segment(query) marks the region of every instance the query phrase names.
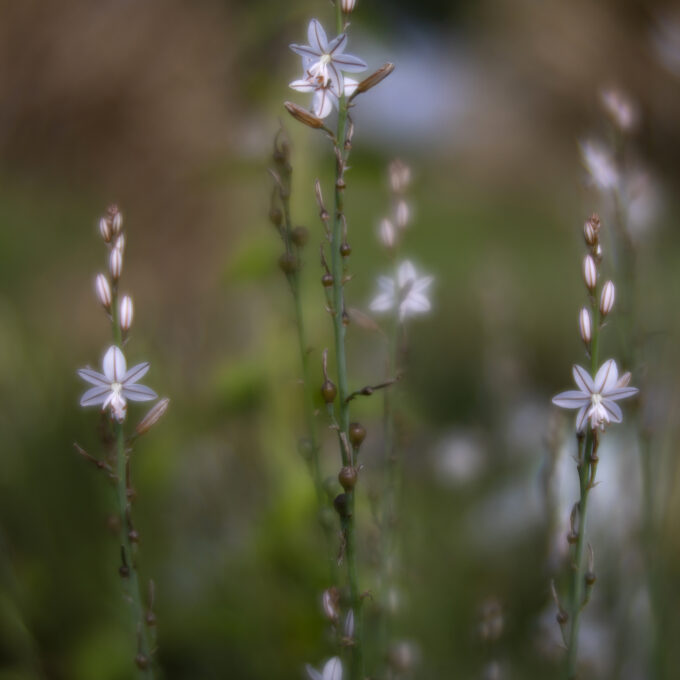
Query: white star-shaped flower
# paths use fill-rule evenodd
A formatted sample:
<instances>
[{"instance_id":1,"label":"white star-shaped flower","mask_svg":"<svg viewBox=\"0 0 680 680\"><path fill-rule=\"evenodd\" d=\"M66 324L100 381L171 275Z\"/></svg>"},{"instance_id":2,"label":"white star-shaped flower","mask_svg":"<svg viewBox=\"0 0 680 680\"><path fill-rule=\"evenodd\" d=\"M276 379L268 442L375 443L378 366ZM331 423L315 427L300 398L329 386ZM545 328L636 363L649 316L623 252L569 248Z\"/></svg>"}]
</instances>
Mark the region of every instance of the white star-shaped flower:
<instances>
[{"instance_id":1,"label":"white star-shaped flower","mask_svg":"<svg viewBox=\"0 0 680 680\"><path fill-rule=\"evenodd\" d=\"M370 304L370 309L377 312L384 312L398 308L399 318L402 321L409 316L427 312L432 308L426 293L435 277L429 276L418 277L412 263L407 260L400 264L395 278L382 276L378 277L378 286L380 291Z\"/></svg>"},{"instance_id":2,"label":"white star-shaped flower","mask_svg":"<svg viewBox=\"0 0 680 680\"><path fill-rule=\"evenodd\" d=\"M576 364L573 368L573 376L579 390L563 392L553 397L552 403L562 408L571 409L579 409L576 420L576 430L581 432L589 420L591 429L604 429L609 422L620 423L622 419L622 411L615 401L633 396L638 393L638 389L627 386L631 375L627 373L619 377L616 363L612 358L604 362L593 379L586 369Z\"/></svg>"},{"instance_id":3,"label":"white star-shaped flower","mask_svg":"<svg viewBox=\"0 0 680 680\"><path fill-rule=\"evenodd\" d=\"M125 358L122 351L116 346L111 346L107 351L102 361L103 373L98 372L88 367L78 370L78 374L83 380L95 386L86 391L81 398L80 405L85 407L102 404L102 411L110 408L112 416L119 422L124 422L127 406L127 400L134 401L147 401L155 399L159 396L150 388L136 383L149 371L149 362L137 364L127 371Z\"/></svg>"},{"instance_id":4,"label":"white star-shaped flower","mask_svg":"<svg viewBox=\"0 0 680 680\"><path fill-rule=\"evenodd\" d=\"M358 83L350 78L345 79L343 72L361 72L367 68L366 63L357 57L343 52L347 43L347 36L343 33L329 42L322 25L314 18L308 26L308 45L291 44L290 49L301 56L305 76L300 80L293 81L290 85L293 89L305 92L314 92L313 111L317 116L323 118L329 114L333 103L333 97L339 98L341 94L352 95Z\"/></svg>"},{"instance_id":5,"label":"white star-shaped flower","mask_svg":"<svg viewBox=\"0 0 680 680\"><path fill-rule=\"evenodd\" d=\"M343 674L342 664L340 658L336 656L327 661L321 673L309 665L306 665L306 670L309 680L342 680Z\"/></svg>"}]
</instances>

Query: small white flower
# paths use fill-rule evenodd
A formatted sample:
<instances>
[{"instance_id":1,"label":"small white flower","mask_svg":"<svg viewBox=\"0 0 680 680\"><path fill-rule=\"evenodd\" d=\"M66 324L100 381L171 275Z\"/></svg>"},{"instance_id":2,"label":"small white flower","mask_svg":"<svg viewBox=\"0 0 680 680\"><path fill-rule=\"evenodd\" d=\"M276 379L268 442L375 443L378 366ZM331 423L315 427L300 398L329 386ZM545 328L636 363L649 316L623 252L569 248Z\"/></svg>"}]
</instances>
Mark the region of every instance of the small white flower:
<instances>
[{"instance_id":1,"label":"small white flower","mask_svg":"<svg viewBox=\"0 0 680 680\"><path fill-rule=\"evenodd\" d=\"M327 661L321 673L309 665L306 665L306 670L309 680L342 680L343 674L342 664L340 658L336 656Z\"/></svg>"},{"instance_id":2,"label":"small white flower","mask_svg":"<svg viewBox=\"0 0 680 680\"><path fill-rule=\"evenodd\" d=\"M580 390L563 392L553 397L552 403L562 408L571 409L579 409L576 420L576 428L578 432L582 431L589 420L592 430L599 429L604 430L606 425L610 422L618 423L622 422L622 411L615 401L633 396L638 393L638 388L626 387L631 375L625 374L619 378L617 364L612 358L602 364L594 379L590 375L583 367L577 365L573 366L573 377Z\"/></svg>"},{"instance_id":3,"label":"small white flower","mask_svg":"<svg viewBox=\"0 0 680 680\"><path fill-rule=\"evenodd\" d=\"M309 45L290 44L290 49L303 57L303 67L308 79L313 80L317 87L325 88L330 85L330 89L336 93L344 92L343 72L361 72L367 68L367 64L357 57L343 53L347 43L347 36L344 32L329 42L322 25L314 18L308 26L308 37Z\"/></svg>"},{"instance_id":4,"label":"small white flower","mask_svg":"<svg viewBox=\"0 0 680 680\"><path fill-rule=\"evenodd\" d=\"M318 81L312 77L293 81L288 86L297 91L305 93L313 93L313 97L311 111L315 116L322 119L328 116L334 107L338 108L338 102L339 98L337 93L330 82L324 85L320 85ZM344 93L346 97L352 96L358 85L358 81L348 77L344 77Z\"/></svg>"},{"instance_id":5,"label":"small white flower","mask_svg":"<svg viewBox=\"0 0 680 680\"><path fill-rule=\"evenodd\" d=\"M432 308L426 293L434 278L430 276L418 277L411 261L404 261L399 266L396 277L392 278L382 276L378 278L378 286L380 291L370 304L371 311L383 312L398 308L399 318L402 322L406 317L427 312Z\"/></svg>"},{"instance_id":6,"label":"small white flower","mask_svg":"<svg viewBox=\"0 0 680 680\"><path fill-rule=\"evenodd\" d=\"M583 162L595 185L601 190L605 190L616 189L619 184L619 174L614 161L609 151L603 146L594 142L587 141L580 144L581 155Z\"/></svg>"},{"instance_id":7,"label":"small white flower","mask_svg":"<svg viewBox=\"0 0 680 680\"><path fill-rule=\"evenodd\" d=\"M113 417L119 422L123 422L125 418L127 405L126 400L137 401L147 401L156 399L158 395L148 387L136 384L149 370L149 363L139 363L127 371L125 356L117 346L111 346L107 351L102 361L103 373L98 372L88 367L78 370L78 375L84 380L94 385L83 394L80 401L80 406L102 405L102 411L110 408Z\"/></svg>"}]
</instances>

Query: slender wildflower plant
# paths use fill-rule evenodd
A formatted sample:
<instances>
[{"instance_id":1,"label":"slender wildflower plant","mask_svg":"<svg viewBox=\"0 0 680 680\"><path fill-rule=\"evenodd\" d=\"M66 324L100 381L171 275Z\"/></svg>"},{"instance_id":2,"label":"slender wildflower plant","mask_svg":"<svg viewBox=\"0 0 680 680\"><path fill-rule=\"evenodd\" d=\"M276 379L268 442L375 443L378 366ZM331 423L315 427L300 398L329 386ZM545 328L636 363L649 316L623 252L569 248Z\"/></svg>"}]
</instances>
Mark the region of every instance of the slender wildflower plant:
<instances>
[{"instance_id":1,"label":"slender wildflower plant","mask_svg":"<svg viewBox=\"0 0 680 680\"><path fill-rule=\"evenodd\" d=\"M102 419L100 431L104 458L92 456L76 443L76 451L99 469L104 471L116 487L120 530L120 560L119 573L124 586L125 597L132 609L132 625L137 645L135 661L140 678L154 678L153 656L156 645L156 618L154 612L154 583L150 580L146 601L142 596L137 564L137 555L140 538L132 520L132 504L137 494L132 484L130 461L133 443L156 424L168 409L169 399L165 398L157 402L131 431L126 428L128 402L135 401L143 402L156 400L158 396L152 389L138 383L149 371L149 362L140 363L128 369L123 349L127 342L133 319L133 304L131 296L119 294L126 238L123 229L122 213L113 205L99 223L100 233L107 247L108 274L100 273L95 277L95 291L97 299L110 320L112 329L112 343L104 354L101 373L89 367L78 370L78 375L91 386L81 397L80 405L84 407L96 406L100 408Z\"/></svg>"},{"instance_id":2,"label":"slender wildflower plant","mask_svg":"<svg viewBox=\"0 0 680 680\"><path fill-rule=\"evenodd\" d=\"M603 254L600 238L600 218L594 214L584 225L584 235L588 251L583 261L582 272L590 303L579 312L579 331L591 363L589 369L577 365L573 366L573 377L578 389L560 393L553 398L553 403L561 408L578 410L575 425L577 444L577 468L580 498L573 506L570 517L570 530L566 538L571 548L571 573L567 607L562 605L554 584L551 589L558 609L557 618L566 648L566 679L571 680L577 677L578 643L580 614L588 601L595 581L594 552L590 544L586 542L586 523L589 494L594 487L599 459L598 452L600 439L609 424L622 422L622 412L616 401L634 396L638 389L629 386L631 373L620 375L615 360L611 358L599 365L600 335L605 322L614 307L615 286L610 280L601 285L600 272Z\"/></svg>"},{"instance_id":3,"label":"slender wildflower plant","mask_svg":"<svg viewBox=\"0 0 680 680\"><path fill-rule=\"evenodd\" d=\"M354 128L350 113L357 97L374 87L392 71L393 66L389 63L360 82L344 74L362 72L368 67L362 59L347 53L349 17L355 8L355 2L339 0L335 4L336 37L330 40L319 21L313 18L308 25L308 44L289 46L302 60L302 77L290 83L291 89L312 95L311 111L291 102L285 102L285 108L297 120L310 128L322 131L331 142L335 171L333 207L330 213L326 208L320 183L316 182L316 196L327 243L321 247L322 281L328 310L332 319L334 342L334 375L332 380L327 351L322 354L323 381L321 392L331 424L337 435L342 466L338 477L344 491L335 498L334 506L340 520L341 543L338 561L346 563L346 579L349 595L345 603L344 627L340 642L347 649L350 680L364 679L364 639L362 606L365 594L359 588L355 504L355 486L358 480L359 467L357 457L366 432L362 425L351 422L350 409L355 397L372 393L374 388L369 387L351 392L349 385L345 344L346 330L350 320L345 301L345 285L349 281L348 260L351 253L345 207L346 178ZM334 602L335 593L331 588L324 596L324 609L335 616L334 608L341 608L340 598ZM337 110L337 124L334 132L325 122L333 110ZM337 666L338 678L342 673L342 666L339 660Z\"/></svg>"}]
</instances>

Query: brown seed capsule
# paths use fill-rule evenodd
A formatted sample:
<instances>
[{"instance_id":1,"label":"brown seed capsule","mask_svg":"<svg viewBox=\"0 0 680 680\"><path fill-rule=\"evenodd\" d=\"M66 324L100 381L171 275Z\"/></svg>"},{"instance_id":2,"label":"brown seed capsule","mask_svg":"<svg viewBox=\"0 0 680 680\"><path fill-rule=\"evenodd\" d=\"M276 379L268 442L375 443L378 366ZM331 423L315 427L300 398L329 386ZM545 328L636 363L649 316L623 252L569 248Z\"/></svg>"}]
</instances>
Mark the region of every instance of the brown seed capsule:
<instances>
[{"instance_id":1,"label":"brown seed capsule","mask_svg":"<svg viewBox=\"0 0 680 680\"><path fill-rule=\"evenodd\" d=\"M139 533L134 529L133 529L129 531L128 536L130 542L134 543L138 543L139 541Z\"/></svg>"},{"instance_id":2,"label":"brown seed capsule","mask_svg":"<svg viewBox=\"0 0 680 680\"><path fill-rule=\"evenodd\" d=\"M321 280L322 284L325 288L330 288L333 284L334 280L332 275L328 273L327 273L323 275Z\"/></svg>"},{"instance_id":3,"label":"brown seed capsule","mask_svg":"<svg viewBox=\"0 0 680 680\"><path fill-rule=\"evenodd\" d=\"M152 627L156 625L156 617L153 611L149 610L146 614L145 617L145 621L147 625L147 626Z\"/></svg>"},{"instance_id":4,"label":"brown seed capsule","mask_svg":"<svg viewBox=\"0 0 680 680\"><path fill-rule=\"evenodd\" d=\"M345 491L351 491L355 486L358 478L358 474L356 468L349 466L344 466L340 471L338 475L338 479L341 485Z\"/></svg>"},{"instance_id":5,"label":"brown seed capsule","mask_svg":"<svg viewBox=\"0 0 680 680\"><path fill-rule=\"evenodd\" d=\"M291 102L288 101L284 102L284 106L293 117L300 122L312 128L319 129L324 127L323 121L308 111Z\"/></svg>"},{"instance_id":6,"label":"brown seed capsule","mask_svg":"<svg viewBox=\"0 0 680 680\"><path fill-rule=\"evenodd\" d=\"M291 235L292 242L299 247L304 247L308 240L309 236L309 232L306 228L302 226L298 226L292 230Z\"/></svg>"},{"instance_id":7,"label":"brown seed capsule","mask_svg":"<svg viewBox=\"0 0 680 680\"><path fill-rule=\"evenodd\" d=\"M135 662L137 666L140 670L144 670L148 668L149 664L149 660L147 656L141 653L138 653L135 658Z\"/></svg>"},{"instance_id":8,"label":"brown seed capsule","mask_svg":"<svg viewBox=\"0 0 680 680\"><path fill-rule=\"evenodd\" d=\"M340 253L343 257L347 257L351 254L352 250L350 245L346 242L343 242L340 247Z\"/></svg>"},{"instance_id":9,"label":"brown seed capsule","mask_svg":"<svg viewBox=\"0 0 680 680\"><path fill-rule=\"evenodd\" d=\"M277 227L281 225L283 219L283 215L281 210L277 208L273 208L269 213L269 218L273 225L277 226Z\"/></svg>"},{"instance_id":10,"label":"brown seed capsule","mask_svg":"<svg viewBox=\"0 0 680 680\"><path fill-rule=\"evenodd\" d=\"M572 531L567 534L567 541L569 544L573 544L577 543L578 539L578 535L574 532Z\"/></svg>"},{"instance_id":11,"label":"brown seed capsule","mask_svg":"<svg viewBox=\"0 0 680 680\"><path fill-rule=\"evenodd\" d=\"M352 445L357 448L361 445L364 440L366 436L366 430L361 424L357 422L352 422L349 427L349 438Z\"/></svg>"},{"instance_id":12,"label":"brown seed capsule","mask_svg":"<svg viewBox=\"0 0 680 680\"><path fill-rule=\"evenodd\" d=\"M333 504L336 511L341 518L346 518L350 516L349 511L349 499L346 493L342 493L335 497Z\"/></svg>"},{"instance_id":13,"label":"brown seed capsule","mask_svg":"<svg viewBox=\"0 0 680 680\"><path fill-rule=\"evenodd\" d=\"M556 619L558 623L558 624L563 625L568 621L568 615L565 611L561 610L557 612Z\"/></svg>"},{"instance_id":14,"label":"brown seed capsule","mask_svg":"<svg viewBox=\"0 0 680 680\"><path fill-rule=\"evenodd\" d=\"M596 577L595 573L591 571L587 571L584 578L586 585L591 586L595 583L596 579Z\"/></svg>"},{"instance_id":15,"label":"brown seed capsule","mask_svg":"<svg viewBox=\"0 0 680 680\"><path fill-rule=\"evenodd\" d=\"M128 566L126 565L122 565L119 569L119 575L123 578L128 578L130 574L130 571Z\"/></svg>"},{"instance_id":16,"label":"brown seed capsule","mask_svg":"<svg viewBox=\"0 0 680 680\"><path fill-rule=\"evenodd\" d=\"M295 272L297 268L297 261L295 257L292 253L283 253L279 259L279 266L282 271L286 274L291 274Z\"/></svg>"},{"instance_id":17,"label":"brown seed capsule","mask_svg":"<svg viewBox=\"0 0 680 680\"><path fill-rule=\"evenodd\" d=\"M347 327L350 323L350 319L349 314L345 311L343 311L342 318L342 322L343 326Z\"/></svg>"},{"instance_id":18,"label":"brown seed capsule","mask_svg":"<svg viewBox=\"0 0 680 680\"><path fill-rule=\"evenodd\" d=\"M337 394L337 389L334 383L330 380L326 380L323 384L321 389L321 393L324 400L328 405L334 401Z\"/></svg>"}]
</instances>

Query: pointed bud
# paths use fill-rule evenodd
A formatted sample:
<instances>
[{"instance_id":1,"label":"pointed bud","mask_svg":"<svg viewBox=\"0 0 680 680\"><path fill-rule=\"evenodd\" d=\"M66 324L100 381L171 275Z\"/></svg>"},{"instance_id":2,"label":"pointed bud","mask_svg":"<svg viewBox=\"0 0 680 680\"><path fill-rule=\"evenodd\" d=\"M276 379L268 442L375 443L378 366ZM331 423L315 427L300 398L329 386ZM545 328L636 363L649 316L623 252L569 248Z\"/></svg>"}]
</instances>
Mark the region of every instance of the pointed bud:
<instances>
[{"instance_id":1,"label":"pointed bud","mask_svg":"<svg viewBox=\"0 0 680 680\"><path fill-rule=\"evenodd\" d=\"M99 229L103 240L107 243L111 241L113 234L112 226L108 218L102 217L99 222Z\"/></svg>"},{"instance_id":2,"label":"pointed bud","mask_svg":"<svg viewBox=\"0 0 680 680\"><path fill-rule=\"evenodd\" d=\"M300 122L314 129L320 129L324 127L323 121L305 109L289 101L284 102L284 106L291 116Z\"/></svg>"},{"instance_id":3,"label":"pointed bud","mask_svg":"<svg viewBox=\"0 0 680 680\"><path fill-rule=\"evenodd\" d=\"M411 175L410 168L400 160L398 159L391 162L389 166L389 176L391 189L395 193L401 194L405 191L410 183Z\"/></svg>"},{"instance_id":4,"label":"pointed bud","mask_svg":"<svg viewBox=\"0 0 680 680\"><path fill-rule=\"evenodd\" d=\"M584 343L587 345L591 342L592 336L591 316L587 308L585 307L581 309L579 317L579 324L581 337Z\"/></svg>"},{"instance_id":5,"label":"pointed bud","mask_svg":"<svg viewBox=\"0 0 680 680\"><path fill-rule=\"evenodd\" d=\"M398 202L396 210L396 221L397 225L400 229L404 229L408 224L410 215L410 211L408 205L405 201L402 200Z\"/></svg>"},{"instance_id":6,"label":"pointed bud","mask_svg":"<svg viewBox=\"0 0 680 680\"><path fill-rule=\"evenodd\" d=\"M356 4L356 0L341 0L341 8L343 13L347 14L351 13L354 9Z\"/></svg>"},{"instance_id":7,"label":"pointed bud","mask_svg":"<svg viewBox=\"0 0 680 680\"><path fill-rule=\"evenodd\" d=\"M597 282L597 269L595 261L591 255L587 255L584 259L583 266L583 274L585 283L587 287L591 292L595 289Z\"/></svg>"},{"instance_id":8,"label":"pointed bud","mask_svg":"<svg viewBox=\"0 0 680 680\"><path fill-rule=\"evenodd\" d=\"M120 235L119 235L115 242L114 247L114 248L118 250L122 253L124 253L126 241L125 236L126 235L122 234Z\"/></svg>"},{"instance_id":9,"label":"pointed bud","mask_svg":"<svg viewBox=\"0 0 680 680\"><path fill-rule=\"evenodd\" d=\"M128 295L124 295L120 301L119 310L119 319L121 330L126 333L131 327L133 316L133 305L131 297Z\"/></svg>"},{"instance_id":10,"label":"pointed bud","mask_svg":"<svg viewBox=\"0 0 680 680\"><path fill-rule=\"evenodd\" d=\"M584 237L587 245L592 246L596 245L597 241L597 234L595 230L591 221L587 221L584 225Z\"/></svg>"},{"instance_id":11,"label":"pointed bud","mask_svg":"<svg viewBox=\"0 0 680 680\"><path fill-rule=\"evenodd\" d=\"M354 613L352 609L350 609L347 614L345 619L344 630L344 637L350 640L353 639L354 635L355 628Z\"/></svg>"},{"instance_id":12,"label":"pointed bud","mask_svg":"<svg viewBox=\"0 0 680 680\"><path fill-rule=\"evenodd\" d=\"M389 219L386 218L381 221L379 231L379 237L382 244L386 249L390 250L394 248L396 241L396 236L395 229L392 223Z\"/></svg>"},{"instance_id":13,"label":"pointed bud","mask_svg":"<svg viewBox=\"0 0 680 680\"><path fill-rule=\"evenodd\" d=\"M395 67L393 63L387 62L379 69L359 83L352 97L370 90L381 82L393 72Z\"/></svg>"},{"instance_id":14,"label":"pointed bud","mask_svg":"<svg viewBox=\"0 0 680 680\"><path fill-rule=\"evenodd\" d=\"M108 280L105 275L100 273L97 276L95 280L95 289L97 298L100 303L107 311L110 310L112 300L112 296L110 286Z\"/></svg>"},{"instance_id":15,"label":"pointed bud","mask_svg":"<svg viewBox=\"0 0 680 680\"><path fill-rule=\"evenodd\" d=\"M117 248L113 248L110 253L109 260L109 270L113 280L116 281L120 278L122 272L123 260L123 256L121 251Z\"/></svg>"},{"instance_id":16,"label":"pointed bud","mask_svg":"<svg viewBox=\"0 0 680 680\"><path fill-rule=\"evenodd\" d=\"M170 402L170 398L163 398L158 403L153 406L135 428L136 433L141 436L150 430L163 416L167 410Z\"/></svg>"},{"instance_id":17,"label":"pointed bud","mask_svg":"<svg viewBox=\"0 0 680 680\"><path fill-rule=\"evenodd\" d=\"M603 287L601 295L600 306L600 311L603 317L608 315L611 311L613 307L615 299L615 288L612 281L607 281Z\"/></svg>"},{"instance_id":18,"label":"pointed bud","mask_svg":"<svg viewBox=\"0 0 680 680\"><path fill-rule=\"evenodd\" d=\"M120 211L116 210L112 218L112 226L114 234L118 234L121 232L123 223L122 214Z\"/></svg>"},{"instance_id":19,"label":"pointed bud","mask_svg":"<svg viewBox=\"0 0 680 680\"><path fill-rule=\"evenodd\" d=\"M338 621L340 614L338 606L340 597L338 590L333 586L324 591L322 597L322 606L324 613L328 620L334 623Z\"/></svg>"}]
</instances>

